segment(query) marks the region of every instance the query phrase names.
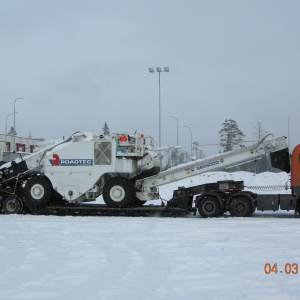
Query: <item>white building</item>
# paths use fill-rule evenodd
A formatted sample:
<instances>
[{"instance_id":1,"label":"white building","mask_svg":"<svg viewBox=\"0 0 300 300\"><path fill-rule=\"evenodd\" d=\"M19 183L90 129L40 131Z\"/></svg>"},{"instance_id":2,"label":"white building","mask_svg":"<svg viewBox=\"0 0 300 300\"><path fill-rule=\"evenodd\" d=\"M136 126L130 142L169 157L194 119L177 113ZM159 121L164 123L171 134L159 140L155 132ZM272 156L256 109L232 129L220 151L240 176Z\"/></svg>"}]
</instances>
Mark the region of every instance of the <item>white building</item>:
<instances>
[{"instance_id":1,"label":"white building","mask_svg":"<svg viewBox=\"0 0 300 300\"><path fill-rule=\"evenodd\" d=\"M44 141L45 140L41 138L37 139L27 138L15 136L10 135L0 134L0 161L10 161L20 156L20 153L23 154L33 153L37 144L42 141Z\"/></svg>"}]
</instances>

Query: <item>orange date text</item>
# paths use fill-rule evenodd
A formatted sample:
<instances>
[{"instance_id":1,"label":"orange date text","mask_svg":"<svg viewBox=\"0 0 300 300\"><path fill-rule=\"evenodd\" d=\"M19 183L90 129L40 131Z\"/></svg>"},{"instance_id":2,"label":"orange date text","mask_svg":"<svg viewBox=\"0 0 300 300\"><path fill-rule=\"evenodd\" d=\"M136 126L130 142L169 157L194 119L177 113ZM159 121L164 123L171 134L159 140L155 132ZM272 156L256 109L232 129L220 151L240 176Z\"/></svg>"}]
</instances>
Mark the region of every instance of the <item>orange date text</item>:
<instances>
[{"instance_id":1,"label":"orange date text","mask_svg":"<svg viewBox=\"0 0 300 300\"><path fill-rule=\"evenodd\" d=\"M298 274L298 264L296 263L287 263L281 268L278 267L277 263L272 264L268 263L267 262L264 266L264 270L265 274L269 275L270 274L280 274L280 273L289 275L291 274L295 275Z\"/></svg>"}]
</instances>

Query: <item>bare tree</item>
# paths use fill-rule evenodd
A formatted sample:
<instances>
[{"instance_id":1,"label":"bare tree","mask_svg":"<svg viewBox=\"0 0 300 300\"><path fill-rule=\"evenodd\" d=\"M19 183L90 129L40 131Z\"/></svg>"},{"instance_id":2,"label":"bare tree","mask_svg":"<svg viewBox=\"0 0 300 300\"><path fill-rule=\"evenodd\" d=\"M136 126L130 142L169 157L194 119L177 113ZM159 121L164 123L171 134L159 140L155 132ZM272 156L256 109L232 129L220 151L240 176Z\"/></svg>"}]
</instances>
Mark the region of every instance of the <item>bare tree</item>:
<instances>
[{"instance_id":1,"label":"bare tree","mask_svg":"<svg viewBox=\"0 0 300 300\"><path fill-rule=\"evenodd\" d=\"M256 126L254 128L253 136L256 141L260 141L263 138L268 134L268 132L264 130L264 128L261 122L257 122Z\"/></svg>"}]
</instances>

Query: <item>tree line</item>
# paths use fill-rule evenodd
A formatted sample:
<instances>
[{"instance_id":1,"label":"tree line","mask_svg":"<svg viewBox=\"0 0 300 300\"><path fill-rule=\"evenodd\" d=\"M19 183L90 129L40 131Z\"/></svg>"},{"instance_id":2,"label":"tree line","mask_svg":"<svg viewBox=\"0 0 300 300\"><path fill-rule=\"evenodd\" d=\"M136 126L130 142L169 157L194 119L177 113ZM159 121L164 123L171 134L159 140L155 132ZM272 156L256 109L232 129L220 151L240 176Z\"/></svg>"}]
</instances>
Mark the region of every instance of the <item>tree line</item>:
<instances>
[{"instance_id":1,"label":"tree line","mask_svg":"<svg viewBox=\"0 0 300 300\"><path fill-rule=\"evenodd\" d=\"M236 121L232 119L225 119L225 121L221 124L222 128L219 132L219 137L220 141L219 144L222 149L220 152L227 152L241 147L245 147L245 137L244 133L240 130ZM205 158L204 152L200 147L198 142L193 142L193 157L191 157L190 153L183 148L175 147L171 147L163 156L164 165L163 169L169 168L177 165L191 161L193 159L200 159ZM268 156L262 158L262 159L232 168L230 171L247 171L251 172L258 173L266 171L277 171L271 167L271 165ZM253 138L254 137L253 143L257 142L266 136L268 133L264 128L261 122L257 122L256 126L254 128ZM110 135L110 130L106 120L102 128L103 135ZM16 136L17 134L16 130L12 127L8 130L8 135Z\"/></svg>"},{"instance_id":2,"label":"tree line","mask_svg":"<svg viewBox=\"0 0 300 300\"><path fill-rule=\"evenodd\" d=\"M223 152L227 152L232 150L237 147L245 147L244 143L245 143L244 139L245 137L244 133L240 130L235 120L229 119L225 119L225 120L222 124L222 128L219 132L220 138L220 145L223 149ZM253 141L254 143L264 138L268 133L269 132L265 131L261 122L258 122L254 128L255 130L253 134L254 139Z\"/></svg>"},{"instance_id":3,"label":"tree line","mask_svg":"<svg viewBox=\"0 0 300 300\"><path fill-rule=\"evenodd\" d=\"M225 121L221 124L222 128L219 132L219 137L220 141L219 144L222 149L220 152L227 152L238 148L245 147L245 137L244 133L240 130L236 121L232 119L225 119ZM205 158L204 152L200 147L198 142L193 142L193 158L188 150L187 152L184 148L172 147L163 154L162 155L162 165L163 169L166 169L184 163L191 161L193 159L201 159ZM255 173L258 173L266 171L272 171L274 172L279 171L271 167L270 158L266 155L259 160L250 162L230 169L231 172L238 171L247 171ZM254 128L253 137L253 143L257 142L264 138L268 133L264 128L262 122L258 122ZM110 130L106 121L102 129L104 135L110 134Z\"/></svg>"},{"instance_id":4,"label":"tree line","mask_svg":"<svg viewBox=\"0 0 300 300\"><path fill-rule=\"evenodd\" d=\"M230 119L226 119L222 124L222 128L219 132L220 136L220 145L223 149L223 153L241 147L245 147L245 136L239 128L237 124L234 120ZM246 171L255 173L259 173L268 171L275 172L279 172L280 170L273 168L271 164L269 155L264 155L261 159L249 162L235 167L230 169L231 172L240 171ZM254 144L258 142L268 135L268 132L264 128L261 122L257 122L256 126L254 127L253 138L254 138L252 142ZM228 171L227 169L223 171Z\"/></svg>"}]
</instances>

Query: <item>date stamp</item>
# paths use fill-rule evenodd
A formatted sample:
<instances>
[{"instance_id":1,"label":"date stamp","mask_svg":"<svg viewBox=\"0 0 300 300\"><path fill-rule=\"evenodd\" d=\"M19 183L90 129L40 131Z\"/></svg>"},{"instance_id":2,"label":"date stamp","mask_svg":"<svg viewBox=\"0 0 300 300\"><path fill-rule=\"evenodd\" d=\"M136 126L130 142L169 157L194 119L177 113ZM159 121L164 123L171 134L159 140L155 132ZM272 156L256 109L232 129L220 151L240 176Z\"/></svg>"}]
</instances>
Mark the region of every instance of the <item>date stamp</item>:
<instances>
[{"instance_id":1,"label":"date stamp","mask_svg":"<svg viewBox=\"0 0 300 300\"><path fill-rule=\"evenodd\" d=\"M277 263L272 264L268 263L267 262L264 266L264 270L265 274L269 275L272 274L283 274L290 275L290 274L294 275L298 274L298 264L296 263L286 263L282 268L278 268Z\"/></svg>"}]
</instances>

